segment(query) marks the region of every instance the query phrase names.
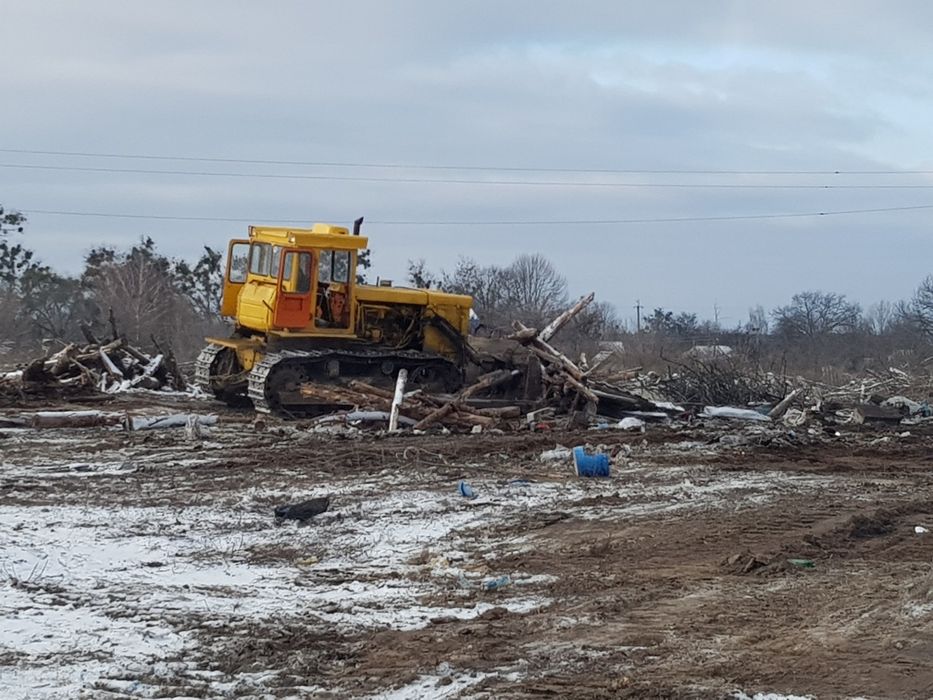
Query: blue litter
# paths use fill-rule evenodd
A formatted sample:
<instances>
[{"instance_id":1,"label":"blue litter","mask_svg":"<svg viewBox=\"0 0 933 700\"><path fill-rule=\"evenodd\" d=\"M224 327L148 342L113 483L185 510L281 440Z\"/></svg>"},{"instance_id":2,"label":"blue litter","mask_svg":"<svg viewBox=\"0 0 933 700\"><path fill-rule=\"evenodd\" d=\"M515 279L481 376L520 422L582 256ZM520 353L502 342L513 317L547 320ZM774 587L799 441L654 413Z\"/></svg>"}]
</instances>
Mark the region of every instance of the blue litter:
<instances>
[{"instance_id":1,"label":"blue litter","mask_svg":"<svg viewBox=\"0 0 933 700\"><path fill-rule=\"evenodd\" d=\"M511 584L513 579L508 575L504 575L497 578L484 581L482 585L483 589L487 591L492 591L501 589Z\"/></svg>"},{"instance_id":2,"label":"blue litter","mask_svg":"<svg viewBox=\"0 0 933 700\"><path fill-rule=\"evenodd\" d=\"M458 488L460 495L466 498L471 499L478 497L472 488L466 481L462 480L459 483Z\"/></svg>"},{"instance_id":3,"label":"blue litter","mask_svg":"<svg viewBox=\"0 0 933 700\"><path fill-rule=\"evenodd\" d=\"M608 456L604 454L587 455L583 446L577 446L572 451L576 473L580 477L610 477L610 469Z\"/></svg>"}]
</instances>

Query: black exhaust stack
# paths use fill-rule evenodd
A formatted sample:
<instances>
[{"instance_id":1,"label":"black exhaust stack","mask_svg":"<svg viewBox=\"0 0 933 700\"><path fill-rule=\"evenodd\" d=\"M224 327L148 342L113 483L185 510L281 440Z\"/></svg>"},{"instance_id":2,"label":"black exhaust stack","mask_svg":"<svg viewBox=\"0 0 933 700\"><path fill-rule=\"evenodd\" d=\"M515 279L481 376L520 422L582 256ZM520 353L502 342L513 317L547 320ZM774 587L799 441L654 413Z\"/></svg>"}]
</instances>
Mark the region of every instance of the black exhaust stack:
<instances>
[{"instance_id":1,"label":"black exhaust stack","mask_svg":"<svg viewBox=\"0 0 933 700\"><path fill-rule=\"evenodd\" d=\"M360 217L354 221L353 230L353 236L359 236L361 227L365 217Z\"/></svg>"}]
</instances>

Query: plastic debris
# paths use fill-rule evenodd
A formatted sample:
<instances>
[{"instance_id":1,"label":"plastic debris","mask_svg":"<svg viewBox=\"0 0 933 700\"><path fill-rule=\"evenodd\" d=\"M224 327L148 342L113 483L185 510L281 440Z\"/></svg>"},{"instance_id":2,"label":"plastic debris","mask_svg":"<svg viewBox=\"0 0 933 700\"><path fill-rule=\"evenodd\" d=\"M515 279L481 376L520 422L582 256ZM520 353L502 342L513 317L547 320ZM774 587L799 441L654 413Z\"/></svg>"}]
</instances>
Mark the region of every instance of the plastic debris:
<instances>
[{"instance_id":1,"label":"plastic debris","mask_svg":"<svg viewBox=\"0 0 933 700\"><path fill-rule=\"evenodd\" d=\"M555 449L543 451L539 456L539 460L543 462L558 461L563 461L569 459L572 454L570 448L562 446L557 446Z\"/></svg>"},{"instance_id":2,"label":"plastic debris","mask_svg":"<svg viewBox=\"0 0 933 700\"><path fill-rule=\"evenodd\" d=\"M627 417L622 419L618 422L617 427L623 430L638 431L644 432L645 428L645 421L638 418L631 417Z\"/></svg>"},{"instance_id":3,"label":"plastic debris","mask_svg":"<svg viewBox=\"0 0 933 700\"><path fill-rule=\"evenodd\" d=\"M914 527L914 532L917 534L925 534L929 532L928 528L919 525Z\"/></svg>"},{"instance_id":4,"label":"plastic debris","mask_svg":"<svg viewBox=\"0 0 933 700\"><path fill-rule=\"evenodd\" d=\"M330 496L320 498L316 498L293 504L285 505L275 508L274 513L276 519L292 519L304 521L325 512L329 509L330 501Z\"/></svg>"},{"instance_id":5,"label":"plastic debris","mask_svg":"<svg viewBox=\"0 0 933 700\"><path fill-rule=\"evenodd\" d=\"M591 455L586 454L584 446L578 446L573 449L574 466L577 476L584 477L610 477L610 472L609 459L607 455L602 453Z\"/></svg>"},{"instance_id":6,"label":"plastic debris","mask_svg":"<svg viewBox=\"0 0 933 700\"><path fill-rule=\"evenodd\" d=\"M909 413L909 415L920 415L929 416L929 406L920 403L903 396L893 396L881 402L881 406L901 409Z\"/></svg>"},{"instance_id":7,"label":"plastic debris","mask_svg":"<svg viewBox=\"0 0 933 700\"><path fill-rule=\"evenodd\" d=\"M812 560L808 559L789 559L787 560L791 565L806 569L811 569L815 568L815 564Z\"/></svg>"},{"instance_id":8,"label":"plastic debris","mask_svg":"<svg viewBox=\"0 0 933 700\"><path fill-rule=\"evenodd\" d=\"M771 422L771 419L766 415L754 410L731 407L722 407L706 406L702 412L701 416L705 418L718 418L736 420L754 421L763 422Z\"/></svg>"},{"instance_id":9,"label":"plastic debris","mask_svg":"<svg viewBox=\"0 0 933 700\"><path fill-rule=\"evenodd\" d=\"M512 584L512 578L508 575L503 575L496 578L484 581L482 585L483 590L488 591L492 591L499 590Z\"/></svg>"},{"instance_id":10,"label":"plastic debris","mask_svg":"<svg viewBox=\"0 0 933 700\"><path fill-rule=\"evenodd\" d=\"M461 496L469 499L473 499L477 497L477 495L471 485L465 481L461 480L458 485L458 490Z\"/></svg>"}]
</instances>

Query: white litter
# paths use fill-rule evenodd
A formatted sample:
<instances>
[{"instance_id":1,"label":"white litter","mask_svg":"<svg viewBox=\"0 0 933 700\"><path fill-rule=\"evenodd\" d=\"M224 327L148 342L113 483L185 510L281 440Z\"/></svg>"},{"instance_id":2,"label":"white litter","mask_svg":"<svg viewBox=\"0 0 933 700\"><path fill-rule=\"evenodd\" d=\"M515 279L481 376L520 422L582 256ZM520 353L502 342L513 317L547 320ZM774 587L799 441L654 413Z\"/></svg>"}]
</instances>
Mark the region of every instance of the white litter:
<instances>
[{"instance_id":1,"label":"white litter","mask_svg":"<svg viewBox=\"0 0 933 700\"><path fill-rule=\"evenodd\" d=\"M638 431L644 432L646 422L638 418L631 417L627 417L620 420L617 427L623 430Z\"/></svg>"},{"instance_id":2,"label":"white litter","mask_svg":"<svg viewBox=\"0 0 933 700\"><path fill-rule=\"evenodd\" d=\"M570 459L572 453L569 448L562 446L557 446L555 449L543 451L539 456L539 460L543 462L562 461Z\"/></svg>"},{"instance_id":3,"label":"white litter","mask_svg":"<svg viewBox=\"0 0 933 700\"><path fill-rule=\"evenodd\" d=\"M731 407L720 407L706 406L701 415L705 418L717 418L752 421L771 422L769 417L754 410Z\"/></svg>"}]
</instances>

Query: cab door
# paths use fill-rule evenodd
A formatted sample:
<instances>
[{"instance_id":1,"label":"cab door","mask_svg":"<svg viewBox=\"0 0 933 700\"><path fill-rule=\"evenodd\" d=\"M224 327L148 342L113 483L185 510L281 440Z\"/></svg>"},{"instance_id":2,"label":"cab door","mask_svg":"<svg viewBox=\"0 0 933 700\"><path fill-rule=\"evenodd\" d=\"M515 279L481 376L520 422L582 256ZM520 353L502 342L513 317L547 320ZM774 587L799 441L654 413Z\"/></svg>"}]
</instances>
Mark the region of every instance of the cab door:
<instances>
[{"instance_id":1,"label":"cab door","mask_svg":"<svg viewBox=\"0 0 933 700\"><path fill-rule=\"evenodd\" d=\"M311 252L294 249L284 249L278 273L278 291L273 320L273 325L280 328L298 330L310 326L314 311L313 294L313 273L315 269Z\"/></svg>"},{"instance_id":2,"label":"cab door","mask_svg":"<svg viewBox=\"0 0 933 700\"><path fill-rule=\"evenodd\" d=\"M250 240L230 240L228 247L228 252L223 287L220 312L223 317L236 317L239 293L246 281L248 269L248 263Z\"/></svg>"}]
</instances>

